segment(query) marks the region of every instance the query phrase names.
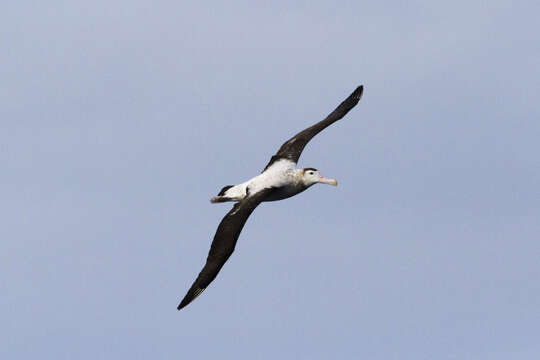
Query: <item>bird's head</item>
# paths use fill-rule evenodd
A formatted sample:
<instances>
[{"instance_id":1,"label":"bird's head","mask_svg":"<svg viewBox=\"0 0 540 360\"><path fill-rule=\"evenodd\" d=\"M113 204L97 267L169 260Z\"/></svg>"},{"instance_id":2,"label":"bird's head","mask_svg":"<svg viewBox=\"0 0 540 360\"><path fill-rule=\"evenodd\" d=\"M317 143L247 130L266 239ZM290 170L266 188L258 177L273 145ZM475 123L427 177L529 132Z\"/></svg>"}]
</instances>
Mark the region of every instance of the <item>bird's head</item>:
<instances>
[{"instance_id":1,"label":"bird's head","mask_svg":"<svg viewBox=\"0 0 540 360\"><path fill-rule=\"evenodd\" d=\"M337 181L333 179L329 179L324 177L317 169L311 168L306 168L302 169L302 179L303 183L307 186L310 186L316 183L321 183L330 185L337 186Z\"/></svg>"}]
</instances>

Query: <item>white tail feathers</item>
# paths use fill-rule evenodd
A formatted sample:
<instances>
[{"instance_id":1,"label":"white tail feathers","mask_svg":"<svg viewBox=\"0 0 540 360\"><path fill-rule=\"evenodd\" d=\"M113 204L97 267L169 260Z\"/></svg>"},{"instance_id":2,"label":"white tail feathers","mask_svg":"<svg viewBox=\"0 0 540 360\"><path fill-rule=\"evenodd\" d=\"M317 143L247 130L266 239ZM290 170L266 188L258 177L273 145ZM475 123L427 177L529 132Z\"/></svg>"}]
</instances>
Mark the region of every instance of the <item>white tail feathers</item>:
<instances>
[{"instance_id":1,"label":"white tail feathers","mask_svg":"<svg viewBox=\"0 0 540 360\"><path fill-rule=\"evenodd\" d=\"M244 184L234 186L230 185L225 187L221 190L217 196L211 197L210 202L213 203L217 203L235 201L239 201L243 199L246 195L246 185Z\"/></svg>"}]
</instances>

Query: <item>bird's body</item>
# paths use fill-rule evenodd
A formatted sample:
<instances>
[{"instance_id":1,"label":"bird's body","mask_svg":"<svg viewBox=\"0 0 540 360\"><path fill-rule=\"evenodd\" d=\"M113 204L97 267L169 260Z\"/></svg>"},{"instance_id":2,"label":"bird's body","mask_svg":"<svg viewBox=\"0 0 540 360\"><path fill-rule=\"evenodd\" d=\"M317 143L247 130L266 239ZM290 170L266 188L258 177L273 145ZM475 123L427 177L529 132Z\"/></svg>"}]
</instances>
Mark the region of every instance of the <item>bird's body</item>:
<instances>
[{"instance_id":1,"label":"bird's body","mask_svg":"<svg viewBox=\"0 0 540 360\"><path fill-rule=\"evenodd\" d=\"M296 165L293 161L286 159L280 159L267 168L262 173L251 179L240 184L226 187L217 196L213 197L209 200L213 203L231 201L240 201L250 194L254 194L265 188L270 188L275 189L270 196L265 198L262 202L281 200L295 195L307 189L311 184L307 184L303 181L304 169L297 169Z\"/></svg>"},{"instance_id":2,"label":"bird's body","mask_svg":"<svg viewBox=\"0 0 540 360\"><path fill-rule=\"evenodd\" d=\"M306 144L318 133L341 118L358 103L364 88L360 86L329 115L323 120L297 134L292 138L284 143L265 168L262 173L243 183L225 186L218 194L210 199L211 203L216 203L233 201L237 202L222 220L219 225L210 249L206 263L199 275L178 307L178 311L199 296L214 279L234 250L237 240L244 225L252 211L262 202L281 200L295 195L318 183L337 185L336 180L324 178L315 168L297 168L296 164Z\"/></svg>"}]
</instances>

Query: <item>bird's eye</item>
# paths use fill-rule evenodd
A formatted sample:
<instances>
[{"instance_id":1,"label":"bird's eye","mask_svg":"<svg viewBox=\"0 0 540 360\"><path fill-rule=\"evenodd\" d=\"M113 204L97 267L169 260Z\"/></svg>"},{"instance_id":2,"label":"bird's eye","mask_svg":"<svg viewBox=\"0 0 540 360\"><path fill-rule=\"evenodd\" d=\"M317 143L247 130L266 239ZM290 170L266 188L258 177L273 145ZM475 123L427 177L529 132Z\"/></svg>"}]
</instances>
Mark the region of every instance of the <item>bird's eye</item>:
<instances>
[{"instance_id":1,"label":"bird's eye","mask_svg":"<svg viewBox=\"0 0 540 360\"><path fill-rule=\"evenodd\" d=\"M308 173L311 175L313 175L313 172L311 171Z\"/></svg>"}]
</instances>

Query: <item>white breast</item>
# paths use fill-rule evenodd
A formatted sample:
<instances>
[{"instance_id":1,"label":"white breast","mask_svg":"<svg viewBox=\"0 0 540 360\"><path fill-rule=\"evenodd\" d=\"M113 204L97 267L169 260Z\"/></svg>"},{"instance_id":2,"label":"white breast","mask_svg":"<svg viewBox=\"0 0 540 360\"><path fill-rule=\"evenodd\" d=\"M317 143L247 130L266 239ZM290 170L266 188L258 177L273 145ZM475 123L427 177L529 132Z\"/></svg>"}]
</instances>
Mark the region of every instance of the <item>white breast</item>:
<instances>
[{"instance_id":1,"label":"white breast","mask_svg":"<svg viewBox=\"0 0 540 360\"><path fill-rule=\"evenodd\" d=\"M256 177L246 182L251 194L255 193L265 188L286 186L288 184L295 181L296 168L296 164L289 160L283 159L277 161L264 172Z\"/></svg>"}]
</instances>

